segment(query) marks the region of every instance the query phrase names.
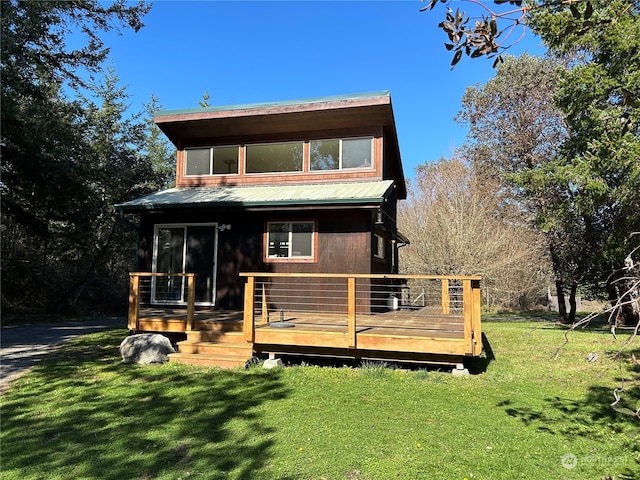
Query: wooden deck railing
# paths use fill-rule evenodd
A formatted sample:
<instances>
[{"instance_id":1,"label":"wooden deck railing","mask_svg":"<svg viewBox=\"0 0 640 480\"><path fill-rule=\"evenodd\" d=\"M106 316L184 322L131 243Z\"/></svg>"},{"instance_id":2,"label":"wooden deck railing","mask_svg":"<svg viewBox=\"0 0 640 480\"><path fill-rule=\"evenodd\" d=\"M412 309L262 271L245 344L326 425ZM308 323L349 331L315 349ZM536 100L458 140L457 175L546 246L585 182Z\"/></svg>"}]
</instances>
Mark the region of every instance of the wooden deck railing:
<instances>
[{"instance_id":1,"label":"wooden deck railing","mask_svg":"<svg viewBox=\"0 0 640 480\"><path fill-rule=\"evenodd\" d=\"M449 276L370 274L323 274L247 272L239 275L246 279L243 312L239 312L244 340L265 351L280 346L286 350L303 352L307 349L338 349L358 355L375 351L462 356L477 356L482 352L480 302L480 276ZM195 274L165 274L133 271L130 275L128 326L131 331L162 331L183 332L201 328L205 323L218 321L222 315L219 311L199 311L195 322ZM179 312L171 306L174 300L187 309ZM279 323L293 323L296 328L277 328ZM141 305L145 314L141 320Z\"/></svg>"},{"instance_id":2,"label":"wooden deck railing","mask_svg":"<svg viewBox=\"0 0 640 480\"><path fill-rule=\"evenodd\" d=\"M299 342L321 342L312 336L293 333L282 336L272 330L269 334L263 328L256 336L256 330L268 324L272 326L287 317L302 321L306 320L316 326L346 327L343 336L333 337L334 345L352 349L361 348L365 345L384 345L382 341L375 343L372 339L374 329L376 338L385 336L397 344L396 339L401 337L406 345L424 345L425 352L437 345L443 353L454 352L460 355L479 355L481 351L480 292L480 276L433 276L427 275L262 273L252 272L239 274L246 279L244 301L244 336L246 341L253 343L262 339L270 343L278 339L301 346ZM437 329L446 321L449 329L460 328L458 334L450 331L439 339ZM419 344L417 338L421 336L428 339ZM415 341L405 341L407 337L412 337ZM310 330L307 324L301 326ZM389 341L385 348L391 348Z\"/></svg>"},{"instance_id":3,"label":"wooden deck railing","mask_svg":"<svg viewBox=\"0 0 640 480\"><path fill-rule=\"evenodd\" d=\"M134 272L129 273L130 280L128 317L128 326L129 330L135 331L139 330L140 307L142 302L143 290L141 287L143 279L173 278L171 277L186 278L187 282L186 287L187 294L186 299L187 308L186 329L192 331L195 308L195 273L165 274L167 273ZM151 291L150 287L145 293L149 298L146 300L150 303Z\"/></svg>"}]
</instances>

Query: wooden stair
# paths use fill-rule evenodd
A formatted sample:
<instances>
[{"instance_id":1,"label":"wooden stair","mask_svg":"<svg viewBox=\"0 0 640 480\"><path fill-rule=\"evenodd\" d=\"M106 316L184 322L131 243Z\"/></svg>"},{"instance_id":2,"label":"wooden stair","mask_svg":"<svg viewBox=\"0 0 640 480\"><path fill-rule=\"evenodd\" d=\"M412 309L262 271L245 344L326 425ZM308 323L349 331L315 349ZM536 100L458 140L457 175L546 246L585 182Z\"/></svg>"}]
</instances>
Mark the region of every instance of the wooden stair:
<instances>
[{"instance_id":1,"label":"wooden stair","mask_svg":"<svg viewBox=\"0 0 640 480\"><path fill-rule=\"evenodd\" d=\"M253 345L245 341L242 331L242 325L235 322L218 322L210 325L199 325L204 329L186 331L187 339L178 343L178 352L169 355L169 360L173 362L191 365L206 366L217 366L221 368L231 368L244 366L253 354Z\"/></svg>"}]
</instances>

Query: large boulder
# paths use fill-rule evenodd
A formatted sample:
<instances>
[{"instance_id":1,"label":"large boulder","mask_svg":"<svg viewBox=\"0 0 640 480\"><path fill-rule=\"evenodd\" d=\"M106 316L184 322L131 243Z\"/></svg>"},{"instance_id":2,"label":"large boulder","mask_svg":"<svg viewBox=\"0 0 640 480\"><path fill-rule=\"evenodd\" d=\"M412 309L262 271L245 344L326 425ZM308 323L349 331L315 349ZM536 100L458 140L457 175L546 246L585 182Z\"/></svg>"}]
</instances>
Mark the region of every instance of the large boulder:
<instances>
[{"instance_id":1,"label":"large boulder","mask_svg":"<svg viewBox=\"0 0 640 480\"><path fill-rule=\"evenodd\" d=\"M151 363L165 363L169 360L168 354L176 352L168 338L160 334L137 334L129 336L122 341L119 348L123 362L128 363L150 364Z\"/></svg>"}]
</instances>

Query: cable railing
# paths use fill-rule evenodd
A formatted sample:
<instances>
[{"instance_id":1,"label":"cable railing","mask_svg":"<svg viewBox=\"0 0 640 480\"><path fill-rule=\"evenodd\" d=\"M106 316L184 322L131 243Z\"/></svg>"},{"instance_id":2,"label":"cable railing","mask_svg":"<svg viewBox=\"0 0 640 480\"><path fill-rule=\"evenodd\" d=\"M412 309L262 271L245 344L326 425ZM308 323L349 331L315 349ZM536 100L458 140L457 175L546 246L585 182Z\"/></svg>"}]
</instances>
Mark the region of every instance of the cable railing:
<instances>
[{"instance_id":1,"label":"cable railing","mask_svg":"<svg viewBox=\"0 0 640 480\"><path fill-rule=\"evenodd\" d=\"M480 335L480 303L479 276L438 276L418 275L360 274L255 273L240 273L245 278L244 329L246 342L255 341L256 328L298 326L300 331L321 331L345 332L347 348L355 348L358 344L358 334L365 332L400 336L399 332L428 335L459 339L467 344L465 353L477 354ZM261 332L259 338L269 338L271 342L276 337ZM292 340L296 334L290 333L288 337ZM298 339L310 338L299 335Z\"/></svg>"},{"instance_id":2,"label":"cable railing","mask_svg":"<svg viewBox=\"0 0 640 480\"><path fill-rule=\"evenodd\" d=\"M258 345L287 345L299 348L312 347L381 350L418 351L460 355L477 355L481 352L480 306L480 277L376 274L327 274L249 272L239 274L245 281L242 321L244 341ZM130 330L137 331L157 324L159 329L178 329L166 331L193 331L196 300L196 274L171 274L135 272L130 274L128 325ZM220 312L199 311L197 328L220 319ZM275 330L291 326L298 327L281 334ZM181 313L172 309L177 304ZM145 313L141 320L141 307Z\"/></svg>"},{"instance_id":3,"label":"cable railing","mask_svg":"<svg viewBox=\"0 0 640 480\"><path fill-rule=\"evenodd\" d=\"M458 279L429 277L414 278L396 277L391 278L386 275L381 277L373 276L357 276L355 295L357 313L372 315L400 310L425 316L445 314L462 315L464 304L462 281ZM325 314L344 312L349 303L348 276L335 276L326 277L290 275L255 275L254 312L263 317L270 317L283 311L310 312Z\"/></svg>"}]
</instances>

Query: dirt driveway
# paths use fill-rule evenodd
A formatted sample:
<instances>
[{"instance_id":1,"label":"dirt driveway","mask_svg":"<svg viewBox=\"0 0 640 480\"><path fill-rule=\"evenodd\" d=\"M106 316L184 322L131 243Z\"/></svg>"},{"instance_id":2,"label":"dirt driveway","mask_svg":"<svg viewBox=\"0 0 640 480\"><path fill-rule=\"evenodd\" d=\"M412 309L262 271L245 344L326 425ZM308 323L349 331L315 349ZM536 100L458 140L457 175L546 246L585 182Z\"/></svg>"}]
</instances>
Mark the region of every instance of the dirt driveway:
<instances>
[{"instance_id":1,"label":"dirt driveway","mask_svg":"<svg viewBox=\"0 0 640 480\"><path fill-rule=\"evenodd\" d=\"M102 318L76 322L69 322L54 324L39 324L3 327L0 332L0 394L5 391L10 382L14 380L27 371L42 359L42 357L64 342L81 335L98 331L116 328L126 328L126 318Z\"/></svg>"}]
</instances>

